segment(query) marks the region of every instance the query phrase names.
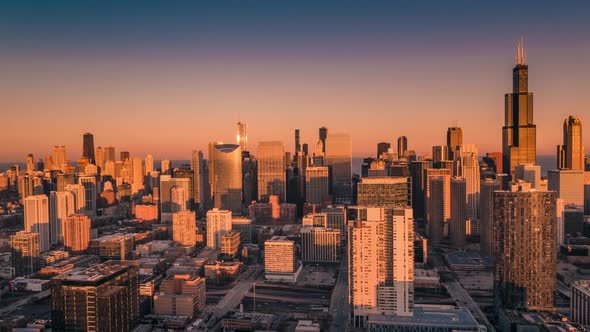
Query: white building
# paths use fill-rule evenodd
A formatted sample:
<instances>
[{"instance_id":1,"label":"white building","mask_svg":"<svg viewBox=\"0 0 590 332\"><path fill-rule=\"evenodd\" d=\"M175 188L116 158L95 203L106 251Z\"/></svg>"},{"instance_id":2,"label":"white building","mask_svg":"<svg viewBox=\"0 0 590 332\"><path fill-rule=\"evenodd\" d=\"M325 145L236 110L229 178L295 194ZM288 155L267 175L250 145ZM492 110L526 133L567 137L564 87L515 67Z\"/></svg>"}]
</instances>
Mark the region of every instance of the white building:
<instances>
[{"instance_id":1,"label":"white building","mask_svg":"<svg viewBox=\"0 0 590 332\"><path fill-rule=\"evenodd\" d=\"M228 210L220 210L215 208L207 212L206 219L207 243L207 247L221 249L221 237L226 233L232 230L232 212Z\"/></svg>"}]
</instances>

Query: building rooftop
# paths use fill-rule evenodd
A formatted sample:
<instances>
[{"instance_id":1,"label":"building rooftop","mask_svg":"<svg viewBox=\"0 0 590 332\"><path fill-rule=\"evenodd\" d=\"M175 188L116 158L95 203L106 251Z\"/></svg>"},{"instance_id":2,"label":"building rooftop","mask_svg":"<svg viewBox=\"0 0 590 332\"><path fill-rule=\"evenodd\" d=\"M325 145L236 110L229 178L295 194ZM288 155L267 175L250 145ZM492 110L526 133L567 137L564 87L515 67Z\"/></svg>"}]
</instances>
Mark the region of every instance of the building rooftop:
<instances>
[{"instance_id":1,"label":"building rooftop","mask_svg":"<svg viewBox=\"0 0 590 332\"><path fill-rule=\"evenodd\" d=\"M373 314L369 315L369 325L373 324L396 325L415 325L426 326L449 327L465 328L470 327L476 327L479 325L469 310L465 308L455 308L451 309L435 308L429 308L416 306L414 309L413 316L384 315Z\"/></svg>"},{"instance_id":2,"label":"building rooftop","mask_svg":"<svg viewBox=\"0 0 590 332\"><path fill-rule=\"evenodd\" d=\"M88 268L77 268L53 278L66 281L88 283L96 283L112 275L121 272L133 263L129 261L107 261L107 262Z\"/></svg>"}]
</instances>

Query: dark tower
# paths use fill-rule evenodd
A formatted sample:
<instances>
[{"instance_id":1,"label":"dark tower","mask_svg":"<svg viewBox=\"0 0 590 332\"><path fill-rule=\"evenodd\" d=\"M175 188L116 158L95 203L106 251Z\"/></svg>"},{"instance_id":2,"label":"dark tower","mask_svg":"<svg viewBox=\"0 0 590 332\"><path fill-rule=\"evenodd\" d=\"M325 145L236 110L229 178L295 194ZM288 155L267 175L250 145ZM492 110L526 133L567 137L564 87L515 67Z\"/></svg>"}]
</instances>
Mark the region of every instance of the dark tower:
<instances>
[{"instance_id":1,"label":"dark tower","mask_svg":"<svg viewBox=\"0 0 590 332\"><path fill-rule=\"evenodd\" d=\"M397 145L398 158L402 158L406 156L407 152L407 140L406 136L401 136L398 138Z\"/></svg>"},{"instance_id":2,"label":"dark tower","mask_svg":"<svg viewBox=\"0 0 590 332\"><path fill-rule=\"evenodd\" d=\"M90 133L84 133L83 138L83 152L82 157L87 159L90 164L94 164L95 162L95 152L93 139L93 135Z\"/></svg>"},{"instance_id":3,"label":"dark tower","mask_svg":"<svg viewBox=\"0 0 590 332\"><path fill-rule=\"evenodd\" d=\"M522 164L536 164L536 126L533 122L533 93L528 91L528 67L525 57L523 40L518 43L516 65L513 70L513 92L505 95L505 123L502 130L503 134L503 173L509 174L513 174L515 166Z\"/></svg>"},{"instance_id":4,"label":"dark tower","mask_svg":"<svg viewBox=\"0 0 590 332\"><path fill-rule=\"evenodd\" d=\"M377 144L377 158L381 158L380 157L383 153L387 153L389 148L390 148L390 143L385 142L381 142Z\"/></svg>"},{"instance_id":5,"label":"dark tower","mask_svg":"<svg viewBox=\"0 0 590 332\"><path fill-rule=\"evenodd\" d=\"M321 142L322 140L323 149L322 151L325 155L325 143L328 133L328 128L324 127L320 127L322 128L319 128L319 138Z\"/></svg>"},{"instance_id":6,"label":"dark tower","mask_svg":"<svg viewBox=\"0 0 590 332\"><path fill-rule=\"evenodd\" d=\"M300 137L300 133L299 129L295 129L295 155L297 155L301 150Z\"/></svg>"}]
</instances>

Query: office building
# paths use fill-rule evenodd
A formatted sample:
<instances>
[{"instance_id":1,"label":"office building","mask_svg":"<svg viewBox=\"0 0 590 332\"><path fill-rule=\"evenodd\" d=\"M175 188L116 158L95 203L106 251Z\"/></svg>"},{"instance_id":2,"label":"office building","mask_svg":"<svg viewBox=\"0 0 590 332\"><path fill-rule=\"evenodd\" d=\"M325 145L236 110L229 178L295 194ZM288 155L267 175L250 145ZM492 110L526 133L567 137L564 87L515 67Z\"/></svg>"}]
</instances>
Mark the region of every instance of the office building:
<instances>
[{"instance_id":1,"label":"office building","mask_svg":"<svg viewBox=\"0 0 590 332\"><path fill-rule=\"evenodd\" d=\"M365 178L362 178L360 183L357 186L357 204L363 206L394 207L401 207L412 206L411 197L411 179L407 177L369 177Z\"/></svg>"},{"instance_id":2,"label":"office building","mask_svg":"<svg viewBox=\"0 0 590 332\"><path fill-rule=\"evenodd\" d=\"M312 213L308 214L302 218L302 225L304 228L307 227L321 227L326 228L328 223L327 213Z\"/></svg>"},{"instance_id":3,"label":"office building","mask_svg":"<svg viewBox=\"0 0 590 332\"><path fill-rule=\"evenodd\" d=\"M414 277L414 224L412 208L397 208L393 209L373 208L359 209L367 211L358 214L367 218L352 221L348 222L348 267L349 301L351 308L351 326L356 327L366 327L369 314L411 316L413 307L414 295L413 285Z\"/></svg>"},{"instance_id":4,"label":"office building","mask_svg":"<svg viewBox=\"0 0 590 332\"><path fill-rule=\"evenodd\" d=\"M85 207L86 203L86 191L84 186L80 184L68 184L64 186L64 190L72 193L74 197L74 207L75 213L85 213L86 209Z\"/></svg>"},{"instance_id":5,"label":"office building","mask_svg":"<svg viewBox=\"0 0 590 332\"><path fill-rule=\"evenodd\" d=\"M51 242L50 237L49 212L49 206L48 197L44 195L33 195L24 199L24 230L27 232L31 232L38 233L39 237L39 242L40 252L49 251Z\"/></svg>"},{"instance_id":6,"label":"office building","mask_svg":"<svg viewBox=\"0 0 590 332\"><path fill-rule=\"evenodd\" d=\"M582 122L577 116L570 116L564 120L563 127L563 145L557 145L557 169L567 169L583 171L585 170L585 151L582 136Z\"/></svg>"},{"instance_id":7,"label":"office building","mask_svg":"<svg viewBox=\"0 0 590 332\"><path fill-rule=\"evenodd\" d=\"M252 219L246 218L237 217L233 217L231 222L232 224L232 230L238 231L240 234L240 241L242 245L244 245L252 243Z\"/></svg>"},{"instance_id":8,"label":"office building","mask_svg":"<svg viewBox=\"0 0 590 332\"><path fill-rule=\"evenodd\" d=\"M443 239L446 220L444 212L445 212L445 177L440 176L429 177L429 196L427 200L428 211L427 212L428 217L427 222L428 235L429 239L432 243L438 243Z\"/></svg>"},{"instance_id":9,"label":"office building","mask_svg":"<svg viewBox=\"0 0 590 332\"><path fill-rule=\"evenodd\" d=\"M96 148L95 154L96 162L96 166L100 168L102 170L104 167L104 163L105 161L104 156L104 152L103 148L99 146L99 147Z\"/></svg>"},{"instance_id":10,"label":"office building","mask_svg":"<svg viewBox=\"0 0 590 332\"><path fill-rule=\"evenodd\" d=\"M463 145L459 145L454 153L457 166L457 175L465 179L466 185L466 195L467 203L466 207L467 218L471 220L475 220L479 218L479 212L480 180L480 168L478 156L478 149L476 145L472 144L467 144Z\"/></svg>"},{"instance_id":11,"label":"office building","mask_svg":"<svg viewBox=\"0 0 590 332\"><path fill-rule=\"evenodd\" d=\"M410 165L410 170L412 185L412 205L414 213L414 218L424 220L426 220L426 211L425 192L427 179L425 170L430 167L428 161L412 161Z\"/></svg>"},{"instance_id":12,"label":"office building","mask_svg":"<svg viewBox=\"0 0 590 332\"><path fill-rule=\"evenodd\" d=\"M269 141L267 142L259 142L257 151L258 181L258 196L259 200L266 201L272 195L278 196L281 202L285 202L286 196L286 171L284 155L285 155L283 143L279 141Z\"/></svg>"},{"instance_id":13,"label":"office building","mask_svg":"<svg viewBox=\"0 0 590 332\"><path fill-rule=\"evenodd\" d=\"M498 180L490 179L484 179L481 184L480 211L480 247L482 256L489 257L495 257L494 230L493 222L494 220L494 192L500 190L501 190L501 184Z\"/></svg>"},{"instance_id":14,"label":"office building","mask_svg":"<svg viewBox=\"0 0 590 332\"><path fill-rule=\"evenodd\" d=\"M443 161L447 161L449 157L449 155L448 146L440 145L442 146L433 146L432 149L432 155L433 165L438 168L440 168L440 163Z\"/></svg>"},{"instance_id":15,"label":"office building","mask_svg":"<svg viewBox=\"0 0 590 332\"><path fill-rule=\"evenodd\" d=\"M321 143L322 151L321 149L322 155L325 155L326 151L326 141L328 134L329 131L328 128L324 127L320 127L319 130L319 140Z\"/></svg>"},{"instance_id":16,"label":"office building","mask_svg":"<svg viewBox=\"0 0 590 332\"><path fill-rule=\"evenodd\" d=\"M85 253L88 249L91 238L91 220L85 214L72 214L64 218L63 223L63 241L65 249L70 253L79 254Z\"/></svg>"},{"instance_id":17,"label":"office building","mask_svg":"<svg viewBox=\"0 0 590 332\"><path fill-rule=\"evenodd\" d=\"M97 191L97 187L96 176L92 175L78 175L78 184L82 186L84 189L85 205L84 203L83 213L90 217L96 216L96 201L98 197Z\"/></svg>"},{"instance_id":18,"label":"office building","mask_svg":"<svg viewBox=\"0 0 590 332\"><path fill-rule=\"evenodd\" d=\"M233 230L229 230L221 236L221 247L220 254L227 257L236 257L239 249L241 240L240 239L240 232Z\"/></svg>"},{"instance_id":19,"label":"office building","mask_svg":"<svg viewBox=\"0 0 590 332\"><path fill-rule=\"evenodd\" d=\"M308 166L305 171L306 191L306 202L311 204L318 205L323 203L327 201L329 197L329 170L327 166Z\"/></svg>"},{"instance_id":20,"label":"office building","mask_svg":"<svg viewBox=\"0 0 590 332\"><path fill-rule=\"evenodd\" d=\"M341 241L341 230L321 227L306 227L301 230L301 247L302 261L305 263L337 263L340 261Z\"/></svg>"},{"instance_id":21,"label":"office building","mask_svg":"<svg viewBox=\"0 0 590 332\"><path fill-rule=\"evenodd\" d=\"M39 234L37 233L25 231L20 231L10 237L10 242L12 254L12 266L14 269L14 276L25 276L30 275L38 271L40 266L39 256L40 258L40 249Z\"/></svg>"},{"instance_id":22,"label":"office building","mask_svg":"<svg viewBox=\"0 0 590 332\"><path fill-rule=\"evenodd\" d=\"M408 154L408 144L406 136L399 136L397 140L397 148L398 158L406 158Z\"/></svg>"},{"instance_id":23,"label":"office building","mask_svg":"<svg viewBox=\"0 0 590 332\"><path fill-rule=\"evenodd\" d=\"M207 212L206 219L207 243L207 247L221 249L221 237L226 233L232 230L232 215L231 211L214 208Z\"/></svg>"},{"instance_id":24,"label":"office building","mask_svg":"<svg viewBox=\"0 0 590 332\"><path fill-rule=\"evenodd\" d=\"M246 123L238 122L237 125L237 143L240 147L242 152L243 151L248 151L247 146L248 137L247 134L247 125Z\"/></svg>"},{"instance_id":25,"label":"office building","mask_svg":"<svg viewBox=\"0 0 590 332\"><path fill-rule=\"evenodd\" d=\"M161 220L163 222L171 222L173 213L181 211L188 210L189 204L190 179L186 178L173 178L169 175L160 175L160 185L159 190L160 198L159 202L160 206Z\"/></svg>"},{"instance_id":26,"label":"office building","mask_svg":"<svg viewBox=\"0 0 590 332\"><path fill-rule=\"evenodd\" d=\"M66 217L72 214L76 213L75 204L75 198L73 193L69 191L51 191L49 198L49 215L50 241L51 245L55 245L63 243L62 224Z\"/></svg>"},{"instance_id":27,"label":"office building","mask_svg":"<svg viewBox=\"0 0 590 332\"><path fill-rule=\"evenodd\" d=\"M193 175L192 179L193 183L193 196L195 205L202 208L208 199L205 195L205 173L204 175L205 162L202 151L192 150L191 167L192 172L193 170Z\"/></svg>"},{"instance_id":28,"label":"office building","mask_svg":"<svg viewBox=\"0 0 590 332\"><path fill-rule=\"evenodd\" d=\"M206 304L205 300L206 296L206 283L204 278L187 275L175 275L170 276L163 280L160 286L160 292L154 295L154 313L159 315L174 316L185 316L192 319L205 308Z\"/></svg>"},{"instance_id":29,"label":"office building","mask_svg":"<svg viewBox=\"0 0 590 332\"><path fill-rule=\"evenodd\" d=\"M495 191L494 196L494 241L496 249L495 298L497 308L512 309L525 308L529 310L548 310L553 308L554 298L554 293L556 286L556 276L557 214L556 207L557 196L555 192L524 190L520 191Z\"/></svg>"},{"instance_id":30,"label":"office building","mask_svg":"<svg viewBox=\"0 0 590 332\"><path fill-rule=\"evenodd\" d=\"M214 207L220 209L228 210L237 215L241 214L242 206L242 153L239 145L231 144L220 144L213 146L211 159L213 164L212 166L213 172L209 175L213 177L213 185L212 187L214 199Z\"/></svg>"},{"instance_id":31,"label":"office building","mask_svg":"<svg viewBox=\"0 0 590 332\"><path fill-rule=\"evenodd\" d=\"M67 158L66 147L64 146L54 146L53 151L53 163L54 169L59 170L61 169L62 165L67 165Z\"/></svg>"},{"instance_id":32,"label":"office building","mask_svg":"<svg viewBox=\"0 0 590 332\"><path fill-rule=\"evenodd\" d=\"M541 166L537 165L524 164L522 165L516 165L514 171L514 177L515 181L519 181L519 180L530 183L532 188L536 189L541 190Z\"/></svg>"},{"instance_id":33,"label":"office building","mask_svg":"<svg viewBox=\"0 0 590 332\"><path fill-rule=\"evenodd\" d=\"M172 217L173 229L173 240L178 243L182 246L194 246L196 243L197 230L196 223L196 219L195 212L189 211L182 211L173 213Z\"/></svg>"},{"instance_id":34,"label":"office building","mask_svg":"<svg viewBox=\"0 0 590 332\"><path fill-rule=\"evenodd\" d=\"M578 323L587 328L590 327L590 280L580 280L572 283L571 287L570 308L570 320L573 322Z\"/></svg>"},{"instance_id":35,"label":"office building","mask_svg":"<svg viewBox=\"0 0 590 332\"><path fill-rule=\"evenodd\" d=\"M331 169L332 190L331 191L333 198L336 203L351 203L353 198L352 195L352 145L350 135L346 134L329 134L325 141L325 147L326 163Z\"/></svg>"},{"instance_id":36,"label":"office building","mask_svg":"<svg viewBox=\"0 0 590 332\"><path fill-rule=\"evenodd\" d=\"M513 92L505 94L505 118L504 125L502 129L503 163L503 173L513 175L515 166L522 164L536 164L536 126L533 120L533 93L528 91L528 67L524 52L524 44L522 40L518 46L516 64L513 70Z\"/></svg>"},{"instance_id":37,"label":"office building","mask_svg":"<svg viewBox=\"0 0 590 332\"><path fill-rule=\"evenodd\" d=\"M432 306L416 306L412 316L387 315L371 314L368 318L368 326L367 331L372 332L398 332L402 331L423 332L454 332L458 331L467 332L480 332L484 331L469 309L465 308L448 308Z\"/></svg>"},{"instance_id":38,"label":"office building","mask_svg":"<svg viewBox=\"0 0 590 332\"><path fill-rule=\"evenodd\" d=\"M346 237L348 226L346 220L347 220L346 215L346 208L342 206L329 206L321 211L327 216L327 228L339 229L343 238L347 238Z\"/></svg>"},{"instance_id":39,"label":"office building","mask_svg":"<svg viewBox=\"0 0 590 332\"><path fill-rule=\"evenodd\" d=\"M466 244L466 233L467 211L466 197L467 197L466 181L464 178L456 177L451 180L451 217L449 227L449 234L452 246L456 248L463 248Z\"/></svg>"},{"instance_id":40,"label":"office building","mask_svg":"<svg viewBox=\"0 0 590 332\"><path fill-rule=\"evenodd\" d=\"M447 152L448 160L456 160L455 153L458 147L463 144L462 129L459 127L449 127L447 130Z\"/></svg>"},{"instance_id":41,"label":"office building","mask_svg":"<svg viewBox=\"0 0 590 332\"><path fill-rule=\"evenodd\" d=\"M99 256L103 261L112 260L128 260L133 259L134 238L133 234L110 234L112 235L107 235L91 240L89 244L89 254Z\"/></svg>"},{"instance_id":42,"label":"office building","mask_svg":"<svg viewBox=\"0 0 590 332\"><path fill-rule=\"evenodd\" d=\"M139 315L139 268L133 261L109 261L102 264L88 268L78 268L57 276L51 280L51 306L52 326L55 331L130 331L138 321Z\"/></svg>"},{"instance_id":43,"label":"office building","mask_svg":"<svg viewBox=\"0 0 590 332\"><path fill-rule=\"evenodd\" d=\"M574 170L548 170L548 189L557 192L558 198L563 199L565 205L584 206L584 171Z\"/></svg>"},{"instance_id":44,"label":"office building","mask_svg":"<svg viewBox=\"0 0 590 332\"><path fill-rule=\"evenodd\" d=\"M264 261L265 279L270 280L292 282L292 283L296 282L302 268L295 255L295 245L294 241L288 239L284 236L272 236L269 240L265 241L264 246L265 250L264 255Z\"/></svg>"},{"instance_id":45,"label":"office building","mask_svg":"<svg viewBox=\"0 0 590 332\"><path fill-rule=\"evenodd\" d=\"M383 154L387 153L391 146L391 144L386 142L381 142L377 144L377 157L379 160Z\"/></svg>"}]
</instances>

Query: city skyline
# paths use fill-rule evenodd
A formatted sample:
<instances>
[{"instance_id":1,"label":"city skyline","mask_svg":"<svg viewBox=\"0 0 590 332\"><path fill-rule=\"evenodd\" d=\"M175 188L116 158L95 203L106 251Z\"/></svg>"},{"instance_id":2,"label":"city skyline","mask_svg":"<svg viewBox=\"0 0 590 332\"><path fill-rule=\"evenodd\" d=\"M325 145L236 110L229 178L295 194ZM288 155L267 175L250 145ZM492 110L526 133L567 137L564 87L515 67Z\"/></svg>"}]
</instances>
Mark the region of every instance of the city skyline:
<instances>
[{"instance_id":1,"label":"city skyline","mask_svg":"<svg viewBox=\"0 0 590 332\"><path fill-rule=\"evenodd\" d=\"M354 156L372 155L376 142L390 142L393 147L398 136L408 136L408 147L423 155L435 144L444 145L446 127L461 126L466 143L478 145L482 153L502 150L500 136L503 119L503 95L511 91L510 70L515 65L516 41L523 35L530 72L530 90L536 93L535 114L539 155L553 155L557 144L561 144L560 130L563 119L574 114L586 122L590 101L569 96L583 95L589 84L584 79L590 72L588 36L590 29L583 15L586 3L548 9L532 5L525 14L512 13L506 6L454 3L421 7L416 5L394 6L381 3L368 9L351 3L337 7L323 4L313 9L290 6L250 6L243 4L232 9L196 5L145 8L106 6L94 14L74 5L67 13L81 15L78 21L61 13L45 17L20 5L6 6L0 27L16 35L0 34L5 48L0 58L6 78L1 84L0 108L25 116L32 135L19 135L20 116L9 116L0 138L11 141L11 149L0 151L0 162L12 162L24 159L28 153L43 154L54 145L66 145L75 161L83 151L79 137L86 130L95 134L95 147L111 145L138 155L153 154L156 159L187 159L194 148L205 150L209 140L235 143L235 122L247 122L250 148L266 140L282 140L292 152L292 132L299 127L302 142L314 146L317 141L317 127L326 126L333 132L346 132L352 136ZM160 27L149 20L155 9L162 10L164 23L178 22ZM563 72L563 63L576 63L576 71ZM225 29L211 26L216 19L228 24ZM68 23L76 23L78 34L65 29ZM551 27L542 23L548 14L552 19ZM100 14L118 13L108 21ZM444 19L437 15L441 10L450 16ZM57 130L42 130L51 124ZM295 24L304 19L307 25Z\"/></svg>"}]
</instances>

